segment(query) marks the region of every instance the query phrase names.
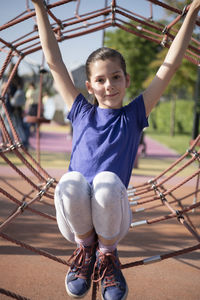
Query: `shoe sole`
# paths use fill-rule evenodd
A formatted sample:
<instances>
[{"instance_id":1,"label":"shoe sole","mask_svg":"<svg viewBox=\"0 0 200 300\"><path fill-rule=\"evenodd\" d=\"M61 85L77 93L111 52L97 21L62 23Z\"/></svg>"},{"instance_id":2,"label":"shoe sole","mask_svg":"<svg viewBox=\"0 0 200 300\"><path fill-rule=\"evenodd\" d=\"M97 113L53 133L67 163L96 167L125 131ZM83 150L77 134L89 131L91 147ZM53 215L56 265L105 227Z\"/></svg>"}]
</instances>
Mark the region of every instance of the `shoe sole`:
<instances>
[{"instance_id":1,"label":"shoe sole","mask_svg":"<svg viewBox=\"0 0 200 300\"><path fill-rule=\"evenodd\" d=\"M121 299L119 300L126 300L128 295L128 286L126 286L126 291L124 297ZM102 294L101 295L101 299L104 300L105 300Z\"/></svg>"},{"instance_id":2,"label":"shoe sole","mask_svg":"<svg viewBox=\"0 0 200 300\"><path fill-rule=\"evenodd\" d=\"M82 295L81 296L74 294L71 293L68 288L67 283L67 276L69 272L69 269L68 271L65 278L65 286L67 293L70 297L76 298L80 298L78 299L85 297L89 291L90 288Z\"/></svg>"}]
</instances>

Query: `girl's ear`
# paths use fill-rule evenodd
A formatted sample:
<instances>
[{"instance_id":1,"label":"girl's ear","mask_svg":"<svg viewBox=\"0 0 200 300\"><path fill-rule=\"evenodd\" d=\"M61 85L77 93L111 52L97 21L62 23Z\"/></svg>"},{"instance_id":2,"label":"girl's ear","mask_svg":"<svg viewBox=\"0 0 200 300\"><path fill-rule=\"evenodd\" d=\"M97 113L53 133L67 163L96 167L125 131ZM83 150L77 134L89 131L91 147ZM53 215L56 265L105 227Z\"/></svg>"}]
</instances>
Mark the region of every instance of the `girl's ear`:
<instances>
[{"instance_id":1,"label":"girl's ear","mask_svg":"<svg viewBox=\"0 0 200 300\"><path fill-rule=\"evenodd\" d=\"M130 75L128 74L126 74L126 87L127 89L130 85Z\"/></svg>"},{"instance_id":2,"label":"girl's ear","mask_svg":"<svg viewBox=\"0 0 200 300\"><path fill-rule=\"evenodd\" d=\"M90 82L88 81L85 82L85 83L87 90L89 94L93 94L93 90Z\"/></svg>"}]
</instances>

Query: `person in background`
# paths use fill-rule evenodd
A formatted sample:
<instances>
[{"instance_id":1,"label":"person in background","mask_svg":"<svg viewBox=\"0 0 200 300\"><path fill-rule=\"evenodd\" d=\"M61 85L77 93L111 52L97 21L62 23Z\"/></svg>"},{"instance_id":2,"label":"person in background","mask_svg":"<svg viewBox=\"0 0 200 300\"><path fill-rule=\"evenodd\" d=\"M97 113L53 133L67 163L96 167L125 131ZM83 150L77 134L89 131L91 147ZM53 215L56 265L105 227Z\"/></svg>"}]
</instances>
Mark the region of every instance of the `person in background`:
<instances>
[{"instance_id":1,"label":"person in background","mask_svg":"<svg viewBox=\"0 0 200 300\"><path fill-rule=\"evenodd\" d=\"M26 91L26 100L25 109L26 115L31 116L37 116L38 106L39 96L39 92L34 83L35 82L30 82ZM30 130L30 132L35 132L36 128L36 123L31 123L29 124Z\"/></svg>"},{"instance_id":2,"label":"person in background","mask_svg":"<svg viewBox=\"0 0 200 300\"><path fill-rule=\"evenodd\" d=\"M28 125L24 120L24 115L25 95L24 88L23 90L24 85L23 78L19 75L17 70L9 86L6 94L5 95L5 102L7 110L9 114L14 127L23 145L27 150L29 146L29 130ZM5 112L3 112L3 116L5 124L6 127L10 136L14 143L14 140L11 129L6 116ZM14 67L14 63L11 63L10 66L7 76L6 80L8 79ZM6 82L4 81L1 88L2 90L4 87Z\"/></svg>"}]
</instances>

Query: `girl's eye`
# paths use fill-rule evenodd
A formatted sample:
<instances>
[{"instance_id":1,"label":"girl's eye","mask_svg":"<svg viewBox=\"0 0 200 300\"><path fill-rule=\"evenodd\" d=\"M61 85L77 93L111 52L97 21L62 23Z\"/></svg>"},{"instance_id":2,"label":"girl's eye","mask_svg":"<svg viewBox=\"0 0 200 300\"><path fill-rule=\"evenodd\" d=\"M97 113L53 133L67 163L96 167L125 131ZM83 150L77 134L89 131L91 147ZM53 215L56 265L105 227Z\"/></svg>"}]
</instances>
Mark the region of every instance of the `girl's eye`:
<instances>
[{"instance_id":1,"label":"girl's eye","mask_svg":"<svg viewBox=\"0 0 200 300\"><path fill-rule=\"evenodd\" d=\"M114 79L119 79L120 77L120 75L116 75L115 74Z\"/></svg>"},{"instance_id":2,"label":"girl's eye","mask_svg":"<svg viewBox=\"0 0 200 300\"><path fill-rule=\"evenodd\" d=\"M100 78L98 79L97 80L98 83L103 83L105 81L101 78Z\"/></svg>"}]
</instances>

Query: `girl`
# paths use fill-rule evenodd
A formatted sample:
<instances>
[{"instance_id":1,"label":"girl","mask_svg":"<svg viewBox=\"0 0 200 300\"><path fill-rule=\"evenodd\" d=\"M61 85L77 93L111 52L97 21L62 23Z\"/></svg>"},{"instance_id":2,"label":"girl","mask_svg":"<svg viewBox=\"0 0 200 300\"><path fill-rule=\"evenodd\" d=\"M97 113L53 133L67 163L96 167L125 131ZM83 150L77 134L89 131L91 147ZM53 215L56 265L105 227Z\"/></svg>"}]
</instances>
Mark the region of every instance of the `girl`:
<instances>
[{"instance_id":1,"label":"girl","mask_svg":"<svg viewBox=\"0 0 200 300\"><path fill-rule=\"evenodd\" d=\"M81 298L88 292L92 280L101 281L102 300L117 300L126 299L128 291L127 284L121 271L117 251L117 244L127 233L131 220L131 214L126 189L128 185L142 130L148 125L147 117L160 98L173 75L180 64L191 37L200 5L200 0L194 0L181 28L176 36L164 61L152 82L146 90L127 106L122 106L125 90L130 85L130 80L123 57L117 51L107 48L100 48L91 54L86 63L87 80L86 85L88 92L94 96L99 105L93 105L87 102L83 95L78 93L63 62L58 45L48 19L45 7L42 0L31 0L34 2L41 42L46 59L60 93L65 100L69 111L68 117L73 126L73 146L69 170L60 180L55 190L55 203L58 225L61 232L66 239L77 244L77 248L71 258L71 266L66 276L65 284L68 294L73 297Z\"/></svg>"}]
</instances>

